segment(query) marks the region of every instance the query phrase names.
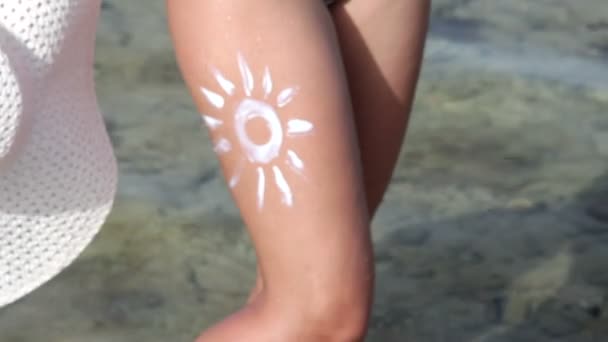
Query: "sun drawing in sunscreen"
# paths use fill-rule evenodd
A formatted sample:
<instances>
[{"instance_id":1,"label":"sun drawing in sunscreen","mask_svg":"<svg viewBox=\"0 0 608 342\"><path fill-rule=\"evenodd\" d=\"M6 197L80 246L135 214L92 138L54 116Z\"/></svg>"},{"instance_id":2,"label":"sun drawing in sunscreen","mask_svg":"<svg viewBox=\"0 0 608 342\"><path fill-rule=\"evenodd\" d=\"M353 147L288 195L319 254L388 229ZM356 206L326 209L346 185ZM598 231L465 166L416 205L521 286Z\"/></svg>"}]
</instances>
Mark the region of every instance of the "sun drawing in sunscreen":
<instances>
[{"instance_id":1,"label":"sun drawing in sunscreen","mask_svg":"<svg viewBox=\"0 0 608 342\"><path fill-rule=\"evenodd\" d=\"M314 127L311 122L301 119L281 120L277 110L287 107L297 94L298 87L290 87L280 90L273 96L273 81L269 68L265 67L262 78L262 99L254 98L253 93L255 84L252 72L243 56L239 54L237 59L243 86L244 97L235 108L233 115L233 127L240 146L245 155L237 165L229 181L231 189L238 185L246 162L254 164L257 178L257 199L258 209L262 209L264 205L267 179L272 177L282 197L282 203L288 206L293 206L294 200L292 191L277 160L284 162L300 174L304 169L304 163L296 152L292 149L282 150L283 144L286 137L293 137L311 133ZM260 144L253 141L247 133L246 126L252 119L262 119L271 134L266 143ZM231 97L235 95L236 89L235 83L225 77L220 70L212 67L211 71L220 88L227 96ZM226 104L226 98L218 92L201 86L200 90L211 106L219 110L224 109ZM234 149L231 141L224 137L220 137L215 143L215 151L219 154L229 153ZM212 130L216 130L225 125L225 121L211 115L203 115L204 122Z\"/></svg>"}]
</instances>

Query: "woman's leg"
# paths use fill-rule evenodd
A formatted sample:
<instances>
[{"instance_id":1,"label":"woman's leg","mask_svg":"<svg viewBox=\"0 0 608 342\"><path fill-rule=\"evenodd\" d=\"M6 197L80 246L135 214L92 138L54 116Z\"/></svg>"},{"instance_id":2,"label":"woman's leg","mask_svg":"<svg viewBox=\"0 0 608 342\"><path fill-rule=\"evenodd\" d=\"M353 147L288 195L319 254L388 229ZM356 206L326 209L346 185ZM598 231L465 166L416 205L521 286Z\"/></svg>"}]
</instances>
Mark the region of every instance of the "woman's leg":
<instances>
[{"instance_id":1,"label":"woman's leg","mask_svg":"<svg viewBox=\"0 0 608 342\"><path fill-rule=\"evenodd\" d=\"M389 184L404 138L414 97L421 65L425 38L427 32L430 1L358 0L337 1L331 8L332 15L340 43L344 63L346 68L354 111L364 175L366 195L370 219L375 215ZM250 296L251 301L263 287L263 279L258 271L255 287Z\"/></svg>"},{"instance_id":2,"label":"woman's leg","mask_svg":"<svg viewBox=\"0 0 608 342\"><path fill-rule=\"evenodd\" d=\"M199 341L354 341L362 338L368 318L373 286L373 265L368 216L351 103L340 53L330 16L321 1L299 0L288 1L274 0L238 1L206 0L168 0L169 18L180 68L193 96L209 127L225 176L246 224L256 250L264 285L259 295L244 308L203 334Z\"/></svg>"},{"instance_id":3,"label":"woman's leg","mask_svg":"<svg viewBox=\"0 0 608 342\"><path fill-rule=\"evenodd\" d=\"M364 173L367 201L371 217L373 217L383 197L391 178L393 170L397 161L407 126L421 64L424 43L427 30L430 0L349 0L339 2L331 8L339 39L349 84L355 115Z\"/></svg>"}]
</instances>

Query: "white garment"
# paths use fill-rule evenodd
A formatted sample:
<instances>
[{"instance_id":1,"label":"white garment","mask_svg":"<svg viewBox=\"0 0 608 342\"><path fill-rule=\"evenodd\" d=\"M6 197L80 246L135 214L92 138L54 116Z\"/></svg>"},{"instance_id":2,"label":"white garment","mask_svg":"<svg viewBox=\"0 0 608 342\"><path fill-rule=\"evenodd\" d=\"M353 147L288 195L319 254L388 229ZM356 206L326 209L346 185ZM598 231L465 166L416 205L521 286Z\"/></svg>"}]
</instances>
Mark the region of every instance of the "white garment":
<instances>
[{"instance_id":1,"label":"white garment","mask_svg":"<svg viewBox=\"0 0 608 342\"><path fill-rule=\"evenodd\" d=\"M93 65L95 35L101 0L0 0L0 307L22 297L50 279L71 263L89 243L98 231L111 207L116 187L116 163L95 96Z\"/></svg>"}]
</instances>

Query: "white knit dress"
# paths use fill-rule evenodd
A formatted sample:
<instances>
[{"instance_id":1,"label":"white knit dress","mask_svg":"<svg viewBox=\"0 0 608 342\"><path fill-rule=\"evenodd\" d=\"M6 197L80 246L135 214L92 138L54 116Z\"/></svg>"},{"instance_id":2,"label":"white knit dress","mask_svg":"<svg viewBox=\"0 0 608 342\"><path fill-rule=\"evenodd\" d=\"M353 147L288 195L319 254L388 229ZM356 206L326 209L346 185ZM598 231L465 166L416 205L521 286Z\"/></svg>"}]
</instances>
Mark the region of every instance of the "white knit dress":
<instances>
[{"instance_id":1,"label":"white knit dress","mask_svg":"<svg viewBox=\"0 0 608 342\"><path fill-rule=\"evenodd\" d=\"M93 78L94 41L101 0L0 0L0 306L10 303L29 293L56 275L77 257L97 233L111 207L116 185L116 164L96 99Z\"/></svg>"}]
</instances>

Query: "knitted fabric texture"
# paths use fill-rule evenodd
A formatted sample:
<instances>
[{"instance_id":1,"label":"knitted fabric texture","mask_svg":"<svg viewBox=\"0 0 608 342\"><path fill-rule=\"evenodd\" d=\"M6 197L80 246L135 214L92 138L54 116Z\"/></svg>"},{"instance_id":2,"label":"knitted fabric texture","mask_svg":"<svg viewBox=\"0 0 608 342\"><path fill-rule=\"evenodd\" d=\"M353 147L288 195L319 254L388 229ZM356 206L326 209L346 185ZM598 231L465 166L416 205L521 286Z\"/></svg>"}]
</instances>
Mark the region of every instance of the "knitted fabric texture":
<instances>
[{"instance_id":1,"label":"knitted fabric texture","mask_svg":"<svg viewBox=\"0 0 608 342\"><path fill-rule=\"evenodd\" d=\"M101 0L0 0L0 306L13 302L32 291L59 273L77 257L95 236L110 210L116 187L116 163L102 117L98 109L93 80L93 59L95 35Z\"/></svg>"}]
</instances>

